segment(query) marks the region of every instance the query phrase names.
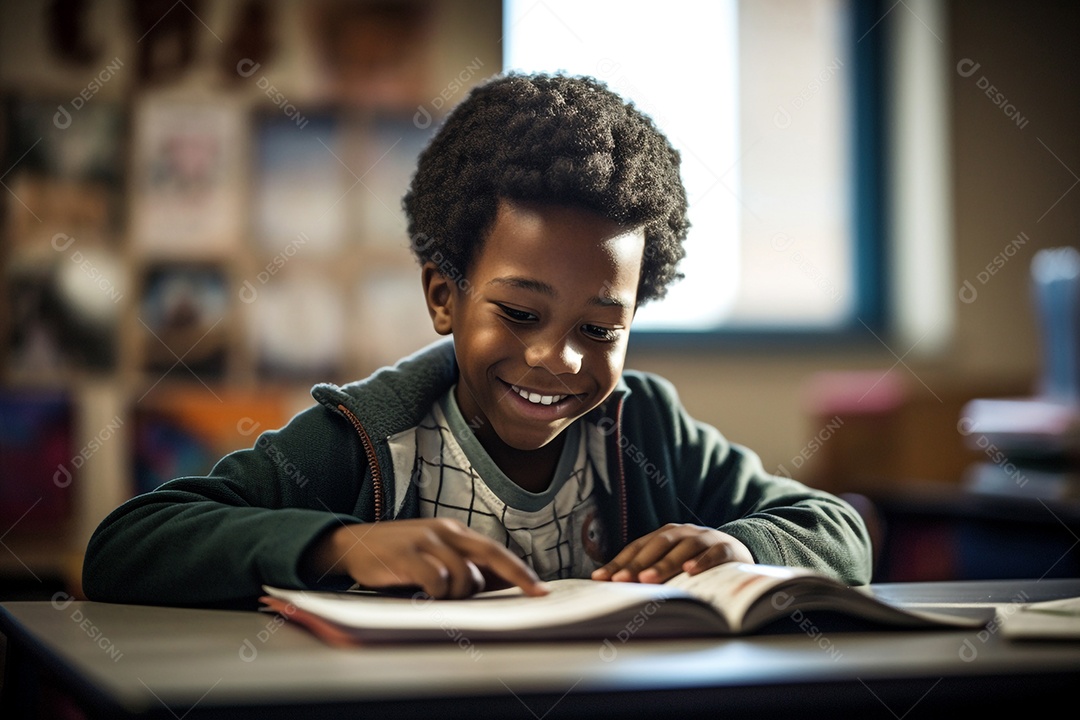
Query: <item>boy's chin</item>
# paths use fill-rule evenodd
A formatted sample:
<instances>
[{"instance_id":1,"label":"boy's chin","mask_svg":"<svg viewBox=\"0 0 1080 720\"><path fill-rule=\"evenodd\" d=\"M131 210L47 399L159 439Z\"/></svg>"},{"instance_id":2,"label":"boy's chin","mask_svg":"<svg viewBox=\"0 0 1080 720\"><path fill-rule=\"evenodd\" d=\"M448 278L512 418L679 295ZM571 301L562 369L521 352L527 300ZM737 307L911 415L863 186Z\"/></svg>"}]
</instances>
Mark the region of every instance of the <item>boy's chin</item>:
<instances>
[{"instance_id":1,"label":"boy's chin","mask_svg":"<svg viewBox=\"0 0 1080 720\"><path fill-rule=\"evenodd\" d=\"M564 433L572 421L558 427L557 431L535 435L523 436L513 433L499 433L500 440L508 447L521 452L529 452L541 450L555 441Z\"/></svg>"}]
</instances>

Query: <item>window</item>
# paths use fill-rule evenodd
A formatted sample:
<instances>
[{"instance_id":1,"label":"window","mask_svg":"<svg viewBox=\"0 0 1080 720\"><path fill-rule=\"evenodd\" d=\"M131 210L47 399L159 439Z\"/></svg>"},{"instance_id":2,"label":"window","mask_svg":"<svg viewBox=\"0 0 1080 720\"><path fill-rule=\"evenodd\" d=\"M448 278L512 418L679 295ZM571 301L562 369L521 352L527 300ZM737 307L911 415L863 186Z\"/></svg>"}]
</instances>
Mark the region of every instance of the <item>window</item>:
<instances>
[{"instance_id":1,"label":"window","mask_svg":"<svg viewBox=\"0 0 1080 720\"><path fill-rule=\"evenodd\" d=\"M745 334L825 334L877 325L881 320L880 217L875 97L852 92L857 83L874 84L865 69L873 65L876 39L865 31L874 21L861 22L856 0L808 0L801 2L720 0L706 4L687 0L595 2L564 0L506 0L504 7L504 66L506 70L561 71L597 77L648 114L681 152L692 225L681 270L686 278L672 286L666 299L642 307L634 327L666 337Z\"/></svg>"}]
</instances>

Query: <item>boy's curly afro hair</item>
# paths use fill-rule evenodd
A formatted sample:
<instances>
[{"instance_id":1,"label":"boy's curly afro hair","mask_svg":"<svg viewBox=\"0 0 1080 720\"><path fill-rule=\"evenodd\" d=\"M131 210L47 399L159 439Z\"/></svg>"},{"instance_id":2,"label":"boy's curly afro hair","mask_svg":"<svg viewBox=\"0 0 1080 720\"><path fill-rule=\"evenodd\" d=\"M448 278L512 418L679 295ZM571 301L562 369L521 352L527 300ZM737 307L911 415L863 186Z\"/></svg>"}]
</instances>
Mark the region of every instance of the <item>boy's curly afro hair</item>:
<instances>
[{"instance_id":1,"label":"boy's curly afro hair","mask_svg":"<svg viewBox=\"0 0 1080 720\"><path fill-rule=\"evenodd\" d=\"M493 223L499 199L547 202L583 207L625 225L644 228L645 248L637 299L639 304L664 297L669 284L682 276L675 267L685 254L682 244L688 230L686 193L679 174L680 156L649 118L594 78L562 75L512 73L498 76L477 87L451 113L421 155L409 189L403 199L413 251L421 264L431 260L467 277L471 263Z\"/></svg>"}]
</instances>

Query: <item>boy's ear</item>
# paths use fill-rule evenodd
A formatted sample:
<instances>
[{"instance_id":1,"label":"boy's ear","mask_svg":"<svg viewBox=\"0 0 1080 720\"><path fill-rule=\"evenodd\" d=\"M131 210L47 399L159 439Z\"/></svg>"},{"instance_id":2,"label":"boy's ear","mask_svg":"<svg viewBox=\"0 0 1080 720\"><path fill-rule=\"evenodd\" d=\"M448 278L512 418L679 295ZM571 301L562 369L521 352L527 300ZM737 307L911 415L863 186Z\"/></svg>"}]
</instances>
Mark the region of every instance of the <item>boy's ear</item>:
<instances>
[{"instance_id":1,"label":"boy's ear","mask_svg":"<svg viewBox=\"0 0 1080 720\"><path fill-rule=\"evenodd\" d=\"M433 262L427 262L422 267L422 282L424 290L425 299L434 329L439 335L448 335L452 333L452 313L453 293L450 281L441 273Z\"/></svg>"}]
</instances>

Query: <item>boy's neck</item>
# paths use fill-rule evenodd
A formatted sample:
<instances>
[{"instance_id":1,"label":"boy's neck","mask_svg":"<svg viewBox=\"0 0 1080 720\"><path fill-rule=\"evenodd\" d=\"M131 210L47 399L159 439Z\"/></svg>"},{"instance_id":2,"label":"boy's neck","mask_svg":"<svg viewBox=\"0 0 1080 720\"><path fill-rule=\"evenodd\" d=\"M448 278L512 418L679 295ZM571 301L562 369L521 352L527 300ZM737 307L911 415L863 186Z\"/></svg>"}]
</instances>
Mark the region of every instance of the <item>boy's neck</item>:
<instances>
[{"instance_id":1,"label":"boy's neck","mask_svg":"<svg viewBox=\"0 0 1080 720\"><path fill-rule=\"evenodd\" d=\"M509 479L525 491L533 493L542 493L550 487L565 444L565 432L546 445L535 450L519 450L500 442L490 443L482 443L490 457Z\"/></svg>"}]
</instances>

